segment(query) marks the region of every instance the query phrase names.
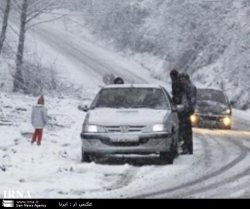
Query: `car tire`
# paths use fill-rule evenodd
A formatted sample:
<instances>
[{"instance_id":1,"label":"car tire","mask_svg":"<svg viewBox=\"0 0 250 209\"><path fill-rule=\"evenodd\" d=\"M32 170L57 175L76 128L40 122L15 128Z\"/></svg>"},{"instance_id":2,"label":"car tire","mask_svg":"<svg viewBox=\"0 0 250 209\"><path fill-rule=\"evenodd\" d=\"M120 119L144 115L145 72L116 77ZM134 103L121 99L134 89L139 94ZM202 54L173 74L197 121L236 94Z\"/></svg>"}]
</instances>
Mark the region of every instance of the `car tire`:
<instances>
[{"instance_id":1,"label":"car tire","mask_svg":"<svg viewBox=\"0 0 250 209\"><path fill-rule=\"evenodd\" d=\"M160 162L163 164L173 164L174 158L174 153L170 151L171 152L161 152L160 155Z\"/></svg>"},{"instance_id":2,"label":"car tire","mask_svg":"<svg viewBox=\"0 0 250 209\"><path fill-rule=\"evenodd\" d=\"M174 139L172 140L172 144L170 150L170 151L165 152L161 152L160 155L160 159L161 163L166 164L173 164L174 160L174 159L178 154L178 144L177 142L176 144ZM173 136L174 138L174 135Z\"/></svg>"},{"instance_id":3,"label":"car tire","mask_svg":"<svg viewBox=\"0 0 250 209\"><path fill-rule=\"evenodd\" d=\"M84 163L88 163L92 162L90 154L85 152L82 150L82 155L81 162Z\"/></svg>"}]
</instances>

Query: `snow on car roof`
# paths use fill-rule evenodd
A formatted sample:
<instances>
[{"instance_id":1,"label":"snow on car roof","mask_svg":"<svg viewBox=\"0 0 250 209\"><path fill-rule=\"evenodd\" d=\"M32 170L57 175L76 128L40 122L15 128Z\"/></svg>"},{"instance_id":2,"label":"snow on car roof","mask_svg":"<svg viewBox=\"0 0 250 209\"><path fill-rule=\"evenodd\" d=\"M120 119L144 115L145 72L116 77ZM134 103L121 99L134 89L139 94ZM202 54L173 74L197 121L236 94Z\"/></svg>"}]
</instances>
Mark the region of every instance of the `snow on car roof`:
<instances>
[{"instance_id":1,"label":"snow on car roof","mask_svg":"<svg viewBox=\"0 0 250 209\"><path fill-rule=\"evenodd\" d=\"M105 88L103 89L114 88L163 88L159 85L147 84L119 84L119 85L117 84L115 85L108 85L102 88Z\"/></svg>"},{"instance_id":2,"label":"snow on car roof","mask_svg":"<svg viewBox=\"0 0 250 209\"><path fill-rule=\"evenodd\" d=\"M206 91L216 91L225 92L221 89L217 88L198 88L199 91L205 90Z\"/></svg>"}]
</instances>

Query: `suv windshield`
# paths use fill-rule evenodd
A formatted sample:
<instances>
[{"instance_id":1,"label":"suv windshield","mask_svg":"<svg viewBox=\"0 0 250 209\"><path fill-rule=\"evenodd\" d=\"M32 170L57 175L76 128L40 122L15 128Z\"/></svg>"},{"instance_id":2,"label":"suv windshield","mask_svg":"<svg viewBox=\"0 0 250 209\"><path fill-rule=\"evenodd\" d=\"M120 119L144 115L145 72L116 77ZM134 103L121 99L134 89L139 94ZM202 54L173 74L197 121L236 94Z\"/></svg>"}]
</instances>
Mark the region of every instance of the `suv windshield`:
<instances>
[{"instance_id":1,"label":"suv windshield","mask_svg":"<svg viewBox=\"0 0 250 209\"><path fill-rule=\"evenodd\" d=\"M209 89L199 89L197 92L197 100L200 101L212 101L217 102L223 104L227 104L227 100L226 97L222 91Z\"/></svg>"},{"instance_id":2,"label":"suv windshield","mask_svg":"<svg viewBox=\"0 0 250 209\"><path fill-rule=\"evenodd\" d=\"M93 104L92 108L104 107L102 108L140 108L161 109L170 109L170 104L167 98L161 89L153 88L108 88L100 91Z\"/></svg>"}]
</instances>

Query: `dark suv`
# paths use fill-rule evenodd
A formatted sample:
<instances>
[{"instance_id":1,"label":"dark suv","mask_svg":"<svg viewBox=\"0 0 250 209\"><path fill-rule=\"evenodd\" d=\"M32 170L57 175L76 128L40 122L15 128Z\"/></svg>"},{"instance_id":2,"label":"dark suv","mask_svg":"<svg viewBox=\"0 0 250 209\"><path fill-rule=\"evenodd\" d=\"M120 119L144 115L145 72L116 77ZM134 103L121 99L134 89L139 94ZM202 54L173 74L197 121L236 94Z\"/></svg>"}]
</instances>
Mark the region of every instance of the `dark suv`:
<instances>
[{"instance_id":1,"label":"dark suv","mask_svg":"<svg viewBox=\"0 0 250 209\"><path fill-rule=\"evenodd\" d=\"M214 89L198 89L197 94L197 103L195 112L191 117L192 125L196 127L221 128L224 129L231 129L232 121L232 110L231 103L226 96L223 91Z\"/></svg>"}]
</instances>

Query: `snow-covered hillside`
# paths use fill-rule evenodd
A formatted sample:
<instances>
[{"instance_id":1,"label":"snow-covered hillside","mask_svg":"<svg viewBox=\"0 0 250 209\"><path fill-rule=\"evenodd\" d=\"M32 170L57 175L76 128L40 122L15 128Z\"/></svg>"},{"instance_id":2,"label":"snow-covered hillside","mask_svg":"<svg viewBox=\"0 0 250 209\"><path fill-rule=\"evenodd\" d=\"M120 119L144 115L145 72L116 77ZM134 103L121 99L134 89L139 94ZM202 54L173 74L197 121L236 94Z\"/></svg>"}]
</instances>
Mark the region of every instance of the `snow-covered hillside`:
<instances>
[{"instance_id":1,"label":"snow-covered hillside","mask_svg":"<svg viewBox=\"0 0 250 209\"><path fill-rule=\"evenodd\" d=\"M246 109L250 107L249 83L250 71L249 66L250 60L249 39L250 27L249 23L250 13L250 5L248 0L197 1L191 0L174 1L170 0L140 0L116 1L94 0L82 1L78 0L70 1L64 0L64 10L58 10L51 14L43 15L39 21L53 17L64 16L52 22L45 22L53 27L75 35L85 41L100 45L124 56L132 62L136 61L142 66L139 68L149 72L156 78L170 83L169 71L174 68L190 73L197 86L223 89L231 100L235 101L235 107ZM32 44L33 49L28 52L28 56L35 50L38 55L37 60L43 59L49 68L56 68L60 78L67 78L79 84L81 80L88 85L96 85L103 81L97 76L96 81L90 82L88 77L83 78L76 69L74 73L66 73L78 67L74 63L70 63L51 50L49 45L39 44ZM17 37L10 36L7 42L13 42ZM46 52L46 56L40 55L42 50ZM13 32L13 26L8 30ZM135 71L135 66L130 70ZM8 43L8 47L12 45Z\"/></svg>"},{"instance_id":2,"label":"snow-covered hillside","mask_svg":"<svg viewBox=\"0 0 250 209\"><path fill-rule=\"evenodd\" d=\"M72 10L79 10L78 19L73 17L73 26L78 21L78 26L77 33L84 35L87 27L97 39L105 45L114 48L123 54L138 62L152 73L156 77L169 82L168 72L174 68L190 73L198 86L213 87L223 89L234 102L237 107L246 109L250 107L249 80L250 74L250 52L249 48L250 42L249 36L250 30L249 20L250 16L250 5L248 0L233 0L211 1L183 0L179 1L167 0L136 0L120 1L90 0L82 2L75 0L76 8L72 5ZM74 27L67 28L71 32L75 31ZM83 15L80 19L79 15Z\"/></svg>"}]
</instances>

